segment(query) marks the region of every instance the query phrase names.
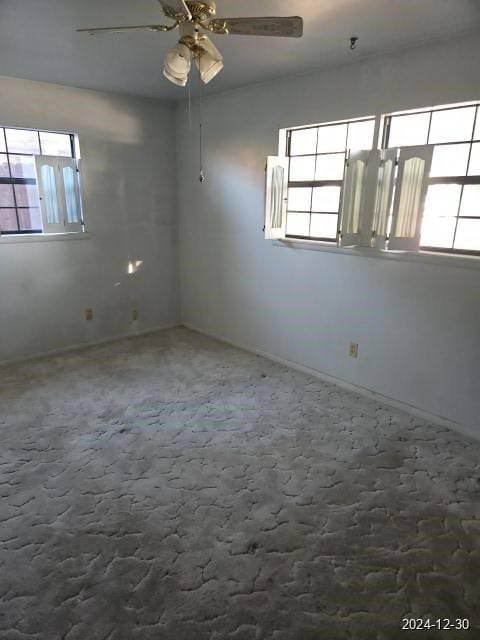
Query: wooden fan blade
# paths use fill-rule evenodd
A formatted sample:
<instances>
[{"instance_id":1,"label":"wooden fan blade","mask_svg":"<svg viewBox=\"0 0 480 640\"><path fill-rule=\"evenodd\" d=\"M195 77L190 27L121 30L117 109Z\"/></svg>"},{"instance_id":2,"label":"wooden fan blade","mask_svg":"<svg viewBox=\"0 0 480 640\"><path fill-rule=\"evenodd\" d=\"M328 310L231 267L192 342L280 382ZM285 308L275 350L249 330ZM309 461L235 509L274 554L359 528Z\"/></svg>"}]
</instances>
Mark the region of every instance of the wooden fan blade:
<instances>
[{"instance_id":1,"label":"wooden fan blade","mask_svg":"<svg viewBox=\"0 0 480 640\"><path fill-rule=\"evenodd\" d=\"M82 33L87 33L90 35L96 35L112 33L117 33L127 31L142 30L146 30L156 32L163 32L168 31L175 27L176 25L172 27L164 25L140 25L136 26L123 26L115 27L93 28L77 29L77 32Z\"/></svg>"},{"instance_id":2,"label":"wooden fan blade","mask_svg":"<svg viewBox=\"0 0 480 640\"><path fill-rule=\"evenodd\" d=\"M303 34L303 18L296 16L291 17L261 17L214 19L209 22L207 28L216 33L223 34L265 36L288 37L301 37Z\"/></svg>"},{"instance_id":3,"label":"wooden fan blade","mask_svg":"<svg viewBox=\"0 0 480 640\"><path fill-rule=\"evenodd\" d=\"M159 1L166 16L179 21L190 20L192 16L184 0L159 0Z\"/></svg>"}]
</instances>

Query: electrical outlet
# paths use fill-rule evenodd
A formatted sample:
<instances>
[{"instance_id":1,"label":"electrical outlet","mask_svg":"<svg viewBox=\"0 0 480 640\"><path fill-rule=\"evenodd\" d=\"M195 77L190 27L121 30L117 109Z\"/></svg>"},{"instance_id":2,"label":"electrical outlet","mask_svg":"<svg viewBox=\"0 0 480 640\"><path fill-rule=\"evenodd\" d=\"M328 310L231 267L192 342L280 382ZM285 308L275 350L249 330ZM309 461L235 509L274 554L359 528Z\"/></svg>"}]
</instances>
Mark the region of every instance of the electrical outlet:
<instances>
[{"instance_id":1,"label":"electrical outlet","mask_svg":"<svg viewBox=\"0 0 480 640\"><path fill-rule=\"evenodd\" d=\"M94 314L93 309L91 308L86 308L84 312L85 318L86 321L90 321L93 320Z\"/></svg>"},{"instance_id":2,"label":"electrical outlet","mask_svg":"<svg viewBox=\"0 0 480 640\"><path fill-rule=\"evenodd\" d=\"M139 315L138 309L134 308L133 310L132 308L132 315L131 313L132 322L138 321Z\"/></svg>"},{"instance_id":3,"label":"electrical outlet","mask_svg":"<svg viewBox=\"0 0 480 640\"><path fill-rule=\"evenodd\" d=\"M351 343L349 349L349 356L353 358L358 358L358 353L359 347L358 343Z\"/></svg>"}]
</instances>

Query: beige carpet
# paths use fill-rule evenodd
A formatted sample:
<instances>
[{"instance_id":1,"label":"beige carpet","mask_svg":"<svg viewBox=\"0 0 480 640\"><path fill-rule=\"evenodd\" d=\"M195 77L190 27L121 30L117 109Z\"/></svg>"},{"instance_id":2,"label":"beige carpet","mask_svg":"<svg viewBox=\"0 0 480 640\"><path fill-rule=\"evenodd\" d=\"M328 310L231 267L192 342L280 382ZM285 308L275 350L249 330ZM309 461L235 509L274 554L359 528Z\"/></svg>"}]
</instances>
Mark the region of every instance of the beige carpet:
<instances>
[{"instance_id":1,"label":"beige carpet","mask_svg":"<svg viewBox=\"0 0 480 640\"><path fill-rule=\"evenodd\" d=\"M184 329L180 329L0 369L0 640L292 640L480 638L480 443ZM401 631L403 617L469 619L475 631Z\"/></svg>"}]
</instances>

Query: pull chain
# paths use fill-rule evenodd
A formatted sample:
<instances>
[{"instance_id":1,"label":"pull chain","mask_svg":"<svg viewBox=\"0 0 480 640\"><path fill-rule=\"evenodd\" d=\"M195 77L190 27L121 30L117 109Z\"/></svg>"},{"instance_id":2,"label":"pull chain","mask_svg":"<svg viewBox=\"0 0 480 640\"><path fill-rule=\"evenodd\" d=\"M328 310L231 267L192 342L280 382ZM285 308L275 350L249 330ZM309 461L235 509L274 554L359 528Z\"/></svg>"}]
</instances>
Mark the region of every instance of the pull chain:
<instances>
[{"instance_id":1,"label":"pull chain","mask_svg":"<svg viewBox=\"0 0 480 640\"><path fill-rule=\"evenodd\" d=\"M200 81L199 100L199 160L200 168L199 179L200 183L204 183L206 179L203 169L203 123L202 104L201 85Z\"/></svg>"},{"instance_id":2,"label":"pull chain","mask_svg":"<svg viewBox=\"0 0 480 640\"><path fill-rule=\"evenodd\" d=\"M191 82L189 79L188 84L188 109L189 127L190 131L191 131L193 127L192 116L191 93Z\"/></svg>"},{"instance_id":3,"label":"pull chain","mask_svg":"<svg viewBox=\"0 0 480 640\"><path fill-rule=\"evenodd\" d=\"M198 91L199 101L198 111L199 115L199 181L203 184L206 179L203 169L203 126L202 103L202 98L201 91L202 85L199 73L199 87ZM192 107L191 80L188 83L188 109L190 130L193 130L192 115ZM198 67L200 72L200 56L198 59Z\"/></svg>"}]
</instances>

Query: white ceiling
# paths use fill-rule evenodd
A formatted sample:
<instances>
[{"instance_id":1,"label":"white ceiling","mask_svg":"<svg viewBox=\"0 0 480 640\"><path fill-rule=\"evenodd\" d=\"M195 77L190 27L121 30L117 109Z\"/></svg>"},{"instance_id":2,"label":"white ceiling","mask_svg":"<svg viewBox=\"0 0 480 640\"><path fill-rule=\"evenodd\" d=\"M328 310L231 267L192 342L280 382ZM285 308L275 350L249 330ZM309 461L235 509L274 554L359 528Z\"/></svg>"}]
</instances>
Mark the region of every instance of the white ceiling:
<instances>
[{"instance_id":1,"label":"white ceiling","mask_svg":"<svg viewBox=\"0 0 480 640\"><path fill-rule=\"evenodd\" d=\"M206 92L216 92L271 78L344 63L367 56L380 54L480 29L480 0L291 0L217 0L217 17L288 15L302 15L305 20L305 33L303 39L285 39L236 36L212 36L225 57L226 69L207 87ZM157 0L0 0L0 75L5 75L82 87L172 99L180 99L185 96L185 90L171 85L162 75L162 60L165 50L176 42L176 32L165 34L138 32L92 37L74 32L80 27L141 24L163 22ZM350 52L347 41L352 34L360 37L357 51Z\"/></svg>"}]
</instances>

